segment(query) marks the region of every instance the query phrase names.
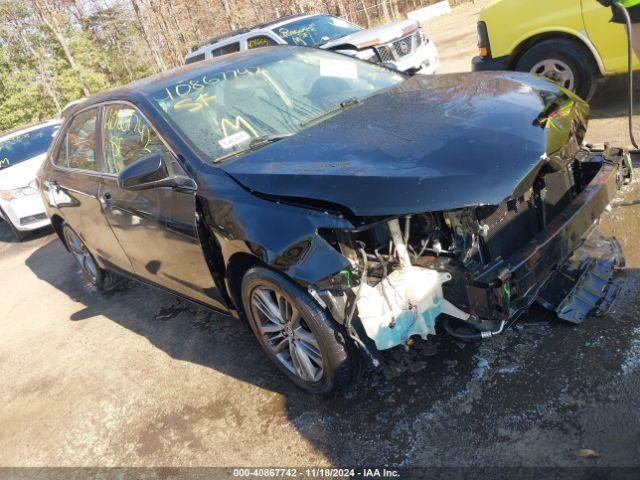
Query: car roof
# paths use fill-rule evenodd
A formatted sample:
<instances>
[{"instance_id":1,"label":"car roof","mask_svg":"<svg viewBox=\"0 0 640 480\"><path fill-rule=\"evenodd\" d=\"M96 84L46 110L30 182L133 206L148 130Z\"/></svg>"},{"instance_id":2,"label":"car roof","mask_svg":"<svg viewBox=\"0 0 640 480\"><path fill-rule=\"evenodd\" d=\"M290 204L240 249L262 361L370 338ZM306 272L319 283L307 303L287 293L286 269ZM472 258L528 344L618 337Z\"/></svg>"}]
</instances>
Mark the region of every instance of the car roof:
<instances>
[{"instance_id":1,"label":"car roof","mask_svg":"<svg viewBox=\"0 0 640 480\"><path fill-rule=\"evenodd\" d=\"M254 31L258 30L271 28L286 24L299 19L322 15L326 14L295 14L278 18L274 20L235 30L229 32L220 36L212 37L197 44L191 48L191 53L195 53L206 47L214 45Z\"/></svg>"},{"instance_id":2,"label":"car roof","mask_svg":"<svg viewBox=\"0 0 640 480\"><path fill-rule=\"evenodd\" d=\"M39 129L47 126L54 125L59 125L63 122L61 119L51 119L46 121L28 125L26 126L20 126L6 132L0 133L0 141L3 141L15 136Z\"/></svg>"},{"instance_id":3,"label":"car roof","mask_svg":"<svg viewBox=\"0 0 640 480\"><path fill-rule=\"evenodd\" d=\"M272 28L281 25L289 23L296 20L304 18L308 18L316 16L329 15L322 13L317 13L315 14L298 14L281 17L272 21L264 23L254 28Z\"/></svg>"},{"instance_id":4,"label":"car roof","mask_svg":"<svg viewBox=\"0 0 640 480\"><path fill-rule=\"evenodd\" d=\"M298 50L309 50L310 47L278 45L243 51L222 56L211 59L182 66L148 77L133 82L107 92L92 95L78 105L74 107L68 116L72 115L78 109L84 109L94 104L112 100L130 99L138 95L147 96L168 86L178 83L182 80L188 80L200 74L212 74L221 73L239 68L242 61L267 56L271 53L280 52L287 50L291 52Z\"/></svg>"}]
</instances>

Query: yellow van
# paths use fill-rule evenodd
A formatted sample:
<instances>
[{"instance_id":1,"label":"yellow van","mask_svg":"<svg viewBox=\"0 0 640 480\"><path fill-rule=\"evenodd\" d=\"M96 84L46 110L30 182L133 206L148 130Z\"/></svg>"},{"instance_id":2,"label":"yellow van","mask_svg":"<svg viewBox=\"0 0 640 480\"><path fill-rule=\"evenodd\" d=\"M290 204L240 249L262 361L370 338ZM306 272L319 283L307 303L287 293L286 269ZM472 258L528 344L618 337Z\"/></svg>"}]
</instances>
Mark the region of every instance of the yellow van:
<instances>
[{"instance_id":1,"label":"yellow van","mask_svg":"<svg viewBox=\"0 0 640 480\"><path fill-rule=\"evenodd\" d=\"M603 6L596 0L494 0L481 11L478 29L480 56L473 58L473 70L518 70L543 75L554 80L584 98L589 98L595 90L598 79L604 76L627 72L627 39L624 24L611 22L612 10ZM634 54L634 69L640 69L640 62Z\"/></svg>"}]
</instances>

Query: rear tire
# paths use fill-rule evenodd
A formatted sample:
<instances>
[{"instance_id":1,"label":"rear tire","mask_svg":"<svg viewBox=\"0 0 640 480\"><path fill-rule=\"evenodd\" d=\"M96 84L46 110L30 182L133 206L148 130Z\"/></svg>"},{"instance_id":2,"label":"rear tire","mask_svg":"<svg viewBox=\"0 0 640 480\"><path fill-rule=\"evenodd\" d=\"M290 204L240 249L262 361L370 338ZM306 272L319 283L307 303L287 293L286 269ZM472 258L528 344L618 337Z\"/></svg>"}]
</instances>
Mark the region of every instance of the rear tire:
<instances>
[{"instance_id":1,"label":"rear tire","mask_svg":"<svg viewBox=\"0 0 640 480\"><path fill-rule=\"evenodd\" d=\"M286 376L300 388L310 393L328 396L351 385L356 378L359 368L359 352L348 337L343 327L336 322L314 299L290 279L279 273L263 267L254 267L244 274L241 286L243 307L248 321L262 348L267 355Z\"/></svg>"},{"instance_id":2,"label":"rear tire","mask_svg":"<svg viewBox=\"0 0 640 480\"><path fill-rule=\"evenodd\" d=\"M595 91L597 84L597 73L591 54L587 49L573 41L565 39L544 40L529 49L521 56L516 65L516 70L544 76L551 79L565 88L573 91L583 99L589 100Z\"/></svg>"},{"instance_id":3,"label":"rear tire","mask_svg":"<svg viewBox=\"0 0 640 480\"><path fill-rule=\"evenodd\" d=\"M113 290L120 282L121 278L112 273L100 268L93 255L76 232L65 222L62 226L62 234L68 249L78 264L86 279L98 290L104 292Z\"/></svg>"}]
</instances>

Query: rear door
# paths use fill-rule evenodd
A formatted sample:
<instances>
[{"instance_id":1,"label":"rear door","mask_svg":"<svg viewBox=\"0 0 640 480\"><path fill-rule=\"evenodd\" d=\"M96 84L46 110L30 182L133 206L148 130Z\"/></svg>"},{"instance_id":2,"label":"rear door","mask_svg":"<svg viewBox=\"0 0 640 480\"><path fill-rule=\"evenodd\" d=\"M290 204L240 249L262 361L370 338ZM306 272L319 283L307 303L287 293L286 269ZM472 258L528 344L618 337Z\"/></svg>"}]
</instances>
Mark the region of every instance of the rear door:
<instances>
[{"instance_id":1,"label":"rear door","mask_svg":"<svg viewBox=\"0 0 640 480\"><path fill-rule=\"evenodd\" d=\"M99 195L101 180L100 143L97 131L99 108L95 107L80 112L75 116L61 138L53 157L55 172L55 180L48 180L46 186L48 201L58 208L64 219L79 236L102 265L131 271L131 264L116 239L102 211Z\"/></svg>"},{"instance_id":2,"label":"rear door","mask_svg":"<svg viewBox=\"0 0 640 480\"><path fill-rule=\"evenodd\" d=\"M149 155L161 153L171 174L186 176L178 161L141 112L130 103L111 103L104 106L102 130L105 176L102 181L99 194L104 211L115 234L131 261L136 274L144 279L220 309L226 309L213 280L198 235L196 219L195 190L159 187L142 190L121 189L118 185L117 176L124 168Z\"/></svg>"},{"instance_id":3,"label":"rear door","mask_svg":"<svg viewBox=\"0 0 640 480\"><path fill-rule=\"evenodd\" d=\"M621 73L627 71L627 38L624 24L614 23L611 22L612 14L611 8L604 7L596 0L582 0L582 6L583 18L587 34L597 50L601 58L607 73ZM634 69L640 69L640 62L637 55L634 54Z\"/></svg>"}]
</instances>

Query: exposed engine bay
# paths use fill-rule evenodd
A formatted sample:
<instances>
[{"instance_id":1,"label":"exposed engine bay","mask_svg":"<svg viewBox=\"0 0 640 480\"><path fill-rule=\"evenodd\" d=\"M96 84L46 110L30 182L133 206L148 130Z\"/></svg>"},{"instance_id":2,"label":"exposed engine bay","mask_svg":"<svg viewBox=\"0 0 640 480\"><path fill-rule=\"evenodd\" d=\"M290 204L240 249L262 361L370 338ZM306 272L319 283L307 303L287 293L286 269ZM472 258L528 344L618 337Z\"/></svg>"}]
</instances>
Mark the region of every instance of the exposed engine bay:
<instances>
[{"instance_id":1,"label":"exposed engine bay","mask_svg":"<svg viewBox=\"0 0 640 480\"><path fill-rule=\"evenodd\" d=\"M588 316L606 311L617 294L617 286L612 279L614 270L625 263L616 240L601 236L594 223L610 201L611 189L615 190L632 173L628 155L621 150L593 151L582 147L568 163L546 161L535 177L514 197L494 206L474 206L446 212L431 212L376 220L356 230L323 232L324 236L350 260L353 270L341 272L330 288L316 293L332 312L333 316L345 324L356 341L382 350L409 343L413 334L425 338L436 333L436 323L440 320L448 333L461 338L486 338L502 332L536 301L566 320L578 323Z\"/></svg>"}]
</instances>

